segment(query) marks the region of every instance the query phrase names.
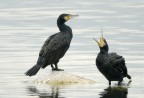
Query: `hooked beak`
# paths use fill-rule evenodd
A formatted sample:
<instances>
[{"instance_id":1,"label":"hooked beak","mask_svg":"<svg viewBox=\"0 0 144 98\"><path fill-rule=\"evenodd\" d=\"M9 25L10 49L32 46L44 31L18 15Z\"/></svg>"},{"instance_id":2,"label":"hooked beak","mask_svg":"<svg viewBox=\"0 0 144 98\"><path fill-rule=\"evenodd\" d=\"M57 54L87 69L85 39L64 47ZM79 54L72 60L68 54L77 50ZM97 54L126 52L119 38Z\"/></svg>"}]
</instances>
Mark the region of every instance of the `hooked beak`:
<instances>
[{"instance_id":1,"label":"hooked beak","mask_svg":"<svg viewBox=\"0 0 144 98\"><path fill-rule=\"evenodd\" d=\"M78 17L79 15L78 14L74 15L68 14L70 15L68 15L63 18L67 21L70 19L75 18L73 17Z\"/></svg>"},{"instance_id":2,"label":"hooked beak","mask_svg":"<svg viewBox=\"0 0 144 98\"><path fill-rule=\"evenodd\" d=\"M80 16L77 14L75 15L70 15L71 19L72 18Z\"/></svg>"},{"instance_id":3,"label":"hooked beak","mask_svg":"<svg viewBox=\"0 0 144 98\"><path fill-rule=\"evenodd\" d=\"M99 47L102 47L106 45L104 44L106 44L102 35L101 33L100 40L98 41L94 38L93 38L97 43Z\"/></svg>"}]
</instances>

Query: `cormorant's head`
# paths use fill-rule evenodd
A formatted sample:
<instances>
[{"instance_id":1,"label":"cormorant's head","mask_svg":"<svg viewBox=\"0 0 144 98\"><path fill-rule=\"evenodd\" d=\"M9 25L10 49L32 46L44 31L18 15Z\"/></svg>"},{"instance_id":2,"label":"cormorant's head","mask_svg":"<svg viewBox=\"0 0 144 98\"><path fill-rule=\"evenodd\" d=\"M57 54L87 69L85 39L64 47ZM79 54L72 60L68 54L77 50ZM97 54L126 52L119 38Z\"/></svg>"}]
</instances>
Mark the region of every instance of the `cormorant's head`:
<instances>
[{"instance_id":1,"label":"cormorant's head","mask_svg":"<svg viewBox=\"0 0 144 98\"><path fill-rule=\"evenodd\" d=\"M78 15L65 14L61 14L58 18L57 22L61 24L62 22L62 24L69 20L70 19L71 19L78 16Z\"/></svg>"},{"instance_id":2,"label":"cormorant's head","mask_svg":"<svg viewBox=\"0 0 144 98\"><path fill-rule=\"evenodd\" d=\"M94 38L94 39L97 43L99 47L101 52L108 52L108 48L109 50L107 42L101 33L100 40L99 41Z\"/></svg>"}]
</instances>

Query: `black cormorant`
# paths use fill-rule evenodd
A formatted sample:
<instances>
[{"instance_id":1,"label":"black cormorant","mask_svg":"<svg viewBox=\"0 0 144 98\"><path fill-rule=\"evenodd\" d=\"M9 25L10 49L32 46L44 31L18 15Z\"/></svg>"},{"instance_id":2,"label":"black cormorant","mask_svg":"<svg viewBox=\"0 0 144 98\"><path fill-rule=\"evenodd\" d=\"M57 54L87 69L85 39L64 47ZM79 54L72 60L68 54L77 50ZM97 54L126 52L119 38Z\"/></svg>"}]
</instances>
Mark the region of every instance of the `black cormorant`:
<instances>
[{"instance_id":1,"label":"black cormorant","mask_svg":"<svg viewBox=\"0 0 144 98\"><path fill-rule=\"evenodd\" d=\"M61 32L55 33L57 34L52 35L46 40L41 49L39 53L39 55L36 65L35 65L25 73L26 75L31 76L35 75L39 70L40 68L44 68L48 66L49 65L51 65L52 70L60 71L64 71L63 70L58 68L58 65L57 65L59 61L65 54L68 49L69 49L72 38L73 37L72 30L70 27L65 24L65 22L74 17L79 16L77 15L66 14L62 14L58 17L57 21L57 25L60 31ZM55 67L53 66L54 64L55 66Z\"/></svg>"},{"instance_id":2,"label":"black cormorant","mask_svg":"<svg viewBox=\"0 0 144 98\"><path fill-rule=\"evenodd\" d=\"M128 77L126 78L131 79L131 77L132 76L128 75L127 68L125 63L125 59L121 56L115 53L108 53L109 48L107 42L103 37L102 35L100 38L100 41L98 41L94 39L97 42L100 49L100 53L99 51L97 58L96 59L96 65L98 69L106 78L109 82L109 85L111 85L111 81L118 81L118 85L120 85L123 80L124 77Z\"/></svg>"}]
</instances>

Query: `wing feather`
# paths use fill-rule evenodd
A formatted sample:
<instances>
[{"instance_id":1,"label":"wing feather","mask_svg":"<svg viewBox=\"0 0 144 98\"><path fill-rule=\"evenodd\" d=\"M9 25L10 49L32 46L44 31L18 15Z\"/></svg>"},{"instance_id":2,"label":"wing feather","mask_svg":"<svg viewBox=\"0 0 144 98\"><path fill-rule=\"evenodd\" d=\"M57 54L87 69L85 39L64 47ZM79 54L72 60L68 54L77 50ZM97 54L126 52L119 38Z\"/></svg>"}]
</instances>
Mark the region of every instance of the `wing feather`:
<instances>
[{"instance_id":1,"label":"wing feather","mask_svg":"<svg viewBox=\"0 0 144 98\"><path fill-rule=\"evenodd\" d=\"M120 72L125 76L127 75L127 68L126 67L124 58L122 56L118 55L115 53L109 53L108 56L109 56L106 61L107 61L106 64L107 65L111 65L112 69L114 69Z\"/></svg>"},{"instance_id":2,"label":"wing feather","mask_svg":"<svg viewBox=\"0 0 144 98\"><path fill-rule=\"evenodd\" d=\"M62 33L61 31L61 33L57 33L49 37L45 42L40 51L39 56L40 59L38 59L38 63L39 61L42 65L42 68L45 68L47 65L48 64L54 63L55 61L60 59L66 52L68 49L70 44L71 38L67 37L67 35Z\"/></svg>"}]
</instances>

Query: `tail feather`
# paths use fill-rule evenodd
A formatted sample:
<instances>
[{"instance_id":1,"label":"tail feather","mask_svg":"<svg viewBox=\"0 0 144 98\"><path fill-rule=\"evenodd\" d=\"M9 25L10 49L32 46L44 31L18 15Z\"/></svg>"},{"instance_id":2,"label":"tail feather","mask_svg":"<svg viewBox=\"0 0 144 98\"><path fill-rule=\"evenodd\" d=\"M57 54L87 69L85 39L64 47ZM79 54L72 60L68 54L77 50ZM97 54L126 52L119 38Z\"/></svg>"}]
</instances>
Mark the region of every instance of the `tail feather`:
<instances>
[{"instance_id":1,"label":"tail feather","mask_svg":"<svg viewBox=\"0 0 144 98\"><path fill-rule=\"evenodd\" d=\"M41 66L39 65L35 65L31 68L26 72L25 71L25 75L30 76L36 75L39 70L40 70Z\"/></svg>"},{"instance_id":2,"label":"tail feather","mask_svg":"<svg viewBox=\"0 0 144 98\"><path fill-rule=\"evenodd\" d=\"M129 75L126 76L128 77L126 78L131 79L131 76Z\"/></svg>"}]
</instances>

